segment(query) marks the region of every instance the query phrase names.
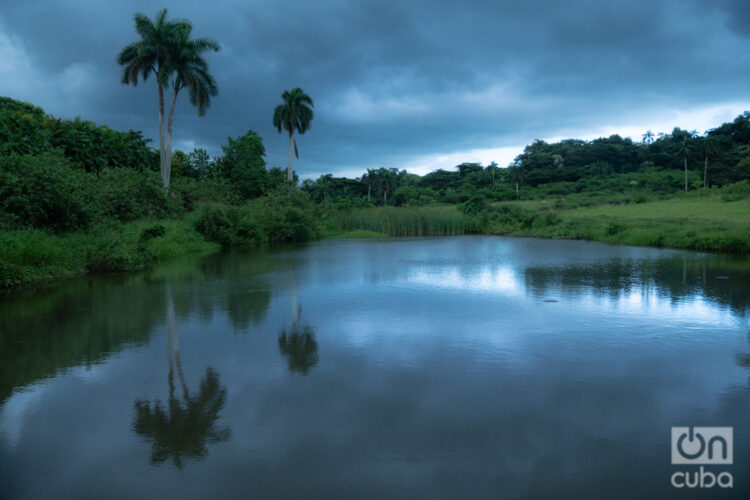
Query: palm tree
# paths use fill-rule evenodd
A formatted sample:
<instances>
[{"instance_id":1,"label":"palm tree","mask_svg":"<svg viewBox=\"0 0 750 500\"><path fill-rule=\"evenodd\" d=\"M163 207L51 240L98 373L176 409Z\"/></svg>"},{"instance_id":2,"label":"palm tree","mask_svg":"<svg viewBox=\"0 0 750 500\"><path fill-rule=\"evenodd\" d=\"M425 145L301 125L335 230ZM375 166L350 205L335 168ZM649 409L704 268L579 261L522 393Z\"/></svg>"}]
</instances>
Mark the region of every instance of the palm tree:
<instances>
[{"instance_id":1,"label":"palm tree","mask_svg":"<svg viewBox=\"0 0 750 500\"><path fill-rule=\"evenodd\" d=\"M490 170L492 177L492 183L496 182L495 181L495 174L498 168L498 164L494 161L493 161L486 167Z\"/></svg>"},{"instance_id":2,"label":"palm tree","mask_svg":"<svg viewBox=\"0 0 750 500\"><path fill-rule=\"evenodd\" d=\"M219 95L215 80L209 72L207 63L201 54L209 50L216 52L220 49L216 41L205 38L190 40L190 34L193 26L184 21L176 30L173 49L173 58L171 62L171 68L175 73L172 81L173 93L170 105L167 129L167 163L165 188L169 183L172 149L172 134L173 120L177 96L179 91L184 88L188 90L190 103L197 108L199 116L204 116L206 110L210 105L210 98Z\"/></svg>"},{"instance_id":3,"label":"palm tree","mask_svg":"<svg viewBox=\"0 0 750 500\"><path fill-rule=\"evenodd\" d=\"M691 141L696 135L695 131L693 131L685 134L683 139L679 146L678 155L683 156L684 164L684 187L686 193L688 190L688 170L687 159L692 153L692 145Z\"/></svg>"},{"instance_id":4,"label":"palm tree","mask_svg":"<svg viewBox=\"0 0 750 500\"><path fill-rule=\"evenodd\" d=\"M294 149L295 155L299 158L298 151L294 137L295 130L302 134L309 130L313 115L312 107L314 106L312 99L300 88L296 87L290 91L286 90L281 95L284 103L277 106L274 112L273 120L273 124L277 129L280 134L283 127L289 134L289 155L287 177L289 181L293 181L292 156L292 149Z\"/></svg>"},{"instance_id":5,"label":"palm tree","mask_svg":"<svg viewBox=\"0 0 750 500\"><path fill-rule=\"evenodd\" d=\"M717 140L713 136L707 135L703 139L703 148L705 156L704 170L703 183L704 188L708 187L707 181L708 161L710 156L714 156L718 153L719 147Z\"/></svg>"},{"instance_id":6,"label":"palm tree","mask_svg":"<svg viewBox=\"0 0 750 500\"><path fill-rule=\"evenodd\" d=\"M643 134L643 138L642 142L645 144L650 144L654 142L654 133L650 130L647 131L647 132Z\"/></svg>"},{"instance_id":7,"label":"palm tree","mask_svg":"<svg viewBox=\"0 0 750 500\"><path fill-rule=\"evenodd\" d=\"M140 77L144 82L153 73L157 81L158 95L160 152L160 165L162 181L165 189L169 186L171 159L171 144L173 115L178 91L186 87L190 89L191 103L198 108L199 115L203 116L210 102L210 97L217 95L216 85L201 54L208 50L218 51L219 47L215 41L203 38L195 40L188 39L192 30L192 25L186 20L166 20L167 9L158 12L154 21L139 12L134 16L136 32L141 36L140 40L125 47L117 57L117 61L123 68L121 83L137 85ZM171 84L173 88L168 127L165 132L164 89Z\"/></svg>"}]
</instances>

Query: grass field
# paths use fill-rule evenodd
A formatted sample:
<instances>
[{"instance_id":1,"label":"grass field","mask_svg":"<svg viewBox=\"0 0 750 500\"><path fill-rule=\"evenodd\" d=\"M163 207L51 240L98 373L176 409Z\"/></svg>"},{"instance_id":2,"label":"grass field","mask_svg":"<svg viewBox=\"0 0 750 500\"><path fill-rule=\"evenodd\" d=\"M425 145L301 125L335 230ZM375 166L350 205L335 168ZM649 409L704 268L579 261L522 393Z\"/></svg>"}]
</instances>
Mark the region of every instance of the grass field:
<instances>
[{"instance_id":1,"label":"grass field","mask_svg":"<svg viewBox=\"0 0 750 500\"><path fill-rule=\"evenodd\" d=\"M718 194L698 196L696 191L669 199L639 203L602 204L594 206L572 206L550 202L542 204L538 201L518 201L494 203L475 214L465 214L456 206L431 206L407 208L370 208L331 213L324 222L324 238L344 238L386 236L430 236L463 234L467 233L592 240L618 244L677 248L730 253L750 253L750 199L746 198L735 201L726 201Z\"/></svg>"},{"instance_id":2,"label":"grass field","mask_svg":"<svg viewBox=\"0 0 750 500\"><path fill-rule=\"evenodd\" d=\"M665 200L634 204L604 205L568 209L563 206L546 207L537 202L506 202L495 207L514 206L536 214L546 214L551 223L532 225L528 227L511 227L499 233L531 236L596 240L620 244L666 247L736 253L750 253L750 200L724 201L719 196L698 198L693 195Z\"/></svg>"}]
</instances>

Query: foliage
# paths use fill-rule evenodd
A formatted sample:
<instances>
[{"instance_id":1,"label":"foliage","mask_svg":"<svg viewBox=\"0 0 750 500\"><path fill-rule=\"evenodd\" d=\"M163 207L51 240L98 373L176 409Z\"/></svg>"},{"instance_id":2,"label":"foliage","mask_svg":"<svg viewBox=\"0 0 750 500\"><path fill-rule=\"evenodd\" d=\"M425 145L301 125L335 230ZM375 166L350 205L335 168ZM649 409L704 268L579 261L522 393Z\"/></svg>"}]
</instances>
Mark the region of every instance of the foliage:
<instances>
[{"instance_id":1,"label":"foliage","mask_svg":"<svg viewBox=\"0 0 750 500\"><path fill-rule=\"evenodd\" d=\"M164 188L168 188L171 176L172 136L172 125L178 92L182 89L187 89L191 104L197 108L199 116L203 116L210 103L210 98L218 94L216 83L202 54L207 51L219 51L218 43L208 38L190 39L192 24L186 20L166 20L167 9L161 9L153 21L143 14L138 13L134 16L135 28L141 39L126 46L117 56L117 62L123 67L121 83L136 86L140 76L144 81L153 73L157 82L158 91L160 150L160 171ZM168 112L168 120L165 127L164 89L170 85L172 89L172 97Z\"/></svg>"},{"instance_id":2,"label":"foliage","mask_svg":"<svg viewBox=\"0 0 750 500\"><path fill-rule=\"evenodd\" d=\"M237 207L207 206L201 212L196 224L196 229L206 240L220 244L223 248L242 247L251 247L256 246L266 240L266 236L257 220L248 210Z\"/></svg>"},{"instance_id":3,"label":"foliage","mask_svg":"<svg viewBox=\"0 0 750 500\"><path fill-rule=\"evenodd\" d=\"M0 156L0 224L7 227L29 227L44 228L61 231L87 227L94 216L94 208L87 203L90 191L86 181L86 175L71 168L67 160L54 153L45 153L38 156L19 155Z\"/></svg>"},{"instance_id":4,"label":"foliage","mask_svg":"<svg viewBox=\"0 0 750 500\"><path fill-rule=\"evenodd\" d=\"M142 133L132 130L126 133L114 131L105 126L98 126L94 123L77 118L72 121L61 121L54 129L51 140L51 145L62 150L63 154L70 160L72 164L87 171L99 172L108 167L127 167L141 171L153 168L151 149L147 145L149 141L143 138Z\"/></svg>"},{"instance_id":5,"label":"foliage","mask_svg":"<svg viewBox=\"0 0 750 500\"><path fill-rule=\"evenodd\" d=\"M97 179L98 188L97 193L101 207L101 213L104 218L125 221L134 220L146 217L165 217L170 211L169 198L165 197L157 174L153 172L145 172L141 173L130 169L106 169Z\"/></svg>"},{"instance_id":6,"label":"foliage","mask_svg":"<svg viewBox=\"0 0 750 500\"><path fill-rule=\"evenodd\" d=\"M267 193L271 185L271 177L266 169L264 160L265 150L259 135L253 131L249 131L245 135L234 138L228 137L226 145L222 146L224 157L220 160L222 177L228 180L233 190L239 198L245 200L259 197Z\"/></svg>"},{"instance_id":7,"label":"foliage","mask_svg":"<svg viewBox=\"0 0 750 500\"><path fill-rule=\"evenodd\" d=\"M292 156L292 147L295 153L299 158L296 142L293 136L295 131L304 134L310 127L314 114L312 109L314 105L312 99L301 88L297 87L290 90L285 90L281 95L283 102L275 108L273 118L273 126L276 127L280 134L283 128L289 135L289 161L287 173L287 180L293 181Z\"/></svg>"}]
</instances>

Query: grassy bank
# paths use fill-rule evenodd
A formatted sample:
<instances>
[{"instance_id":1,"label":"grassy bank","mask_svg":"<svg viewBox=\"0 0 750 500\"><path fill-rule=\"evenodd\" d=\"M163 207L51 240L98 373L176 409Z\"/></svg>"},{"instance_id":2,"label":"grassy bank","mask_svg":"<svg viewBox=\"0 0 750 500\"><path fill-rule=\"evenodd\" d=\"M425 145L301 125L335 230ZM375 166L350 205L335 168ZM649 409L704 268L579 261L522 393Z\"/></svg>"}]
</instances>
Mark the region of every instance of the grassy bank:
<instances>
[{"instance_id":1,"label":"grassy bank","mask_svg":"<svg viewBox=\"0 0 750 500\"><path fill-rule=\"evenodd\" d=\"M750 198L728 201L718 194L700 197L689 195L651 202L589 206L574 206L526 201L471 205L446 205L415 207L375 207L321 212L311 215L311 205L302 211L287 201L283 203L265 200L238 207L213 204L205 205L179 218L157 219L146 218L135 221L96 226L86 231L59 233L38 229L7 230L0 232L0 287L10 287L47 280L94 273L138 271L156 263L187 254L217 251L220 247L257 246L276 241L302 241L319 238L361 238L479 234L592 240L618 244L676 248L731 253L750 253Z\"/></svg>"},{"instance_id":2,"label":"grassy bank","mask_svg":"<svg viewBox=\"0 0 750 500\"><path fill-rule=\"evenodd\" d=\"M89 231L59 234L37 229L25 229L4 231L0 232L0 288L92 273L138 271L158 261L164 261L184 254L215 251L221 247L217 243L208 242L195 230L193 216L177 220L142 220L93 228Z\"/></svg>"},{"instance_id":3,"label":"grassy bank","mask_svg":"<svg viewBox=\"0 0 750 500\"><path fill-rule=\"evenodd\" d=\"M389 236L432 236L462 234L466 233L591 240L617 244L674 248L731 253L750 253L750 198L728 201L718 193L700 198L694 193L670 199L638 203L569 207L564 203L554 204L531 201L505 202L471 208L464 206L443 206L408 208L370 208L331 212L326 222L328 237L351 237L353 231L368 231Z\"/></svg>"},{"instance_id":4,"label":"grassy bank","mask_svg":"<svg viewBox=\"0 0 750 500\"><path fill-rule=\"evenodd\" d=\"M750 199L727 202L718 197L705 197L701 198L684 196L672 199L645 203L621 205L607 205L569 209L555 207L524 208L540 222L530 224L490 226L483 232L554 238L582 239L600 241L616 244L663 247L731 253L750 253Z\"/></svg>"}]
</instances>

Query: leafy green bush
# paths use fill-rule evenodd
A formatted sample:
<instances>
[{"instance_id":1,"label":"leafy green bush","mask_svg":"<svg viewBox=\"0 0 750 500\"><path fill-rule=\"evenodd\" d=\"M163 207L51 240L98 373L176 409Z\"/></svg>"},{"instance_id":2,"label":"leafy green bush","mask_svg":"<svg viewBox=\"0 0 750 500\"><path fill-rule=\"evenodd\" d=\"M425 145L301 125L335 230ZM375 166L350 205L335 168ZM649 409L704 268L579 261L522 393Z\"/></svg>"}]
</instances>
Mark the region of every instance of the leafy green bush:
<instances>
[{"instance_id":1,"label":"leafy green bush","mask_svg":"<svg viewBox=\"0 0 750 500\"><path fill-rule=\"evenodd\" d=\"M51 151L50 139L57 122L48 117L41 108L5 97L0 97L0 155L16 154L20 155L33 154L39 154Z\"/></svg>"},{"instance_id":2,"label":"leafy green bush","mask_svg":"<svg viewBox=\"0 0 750 500\"><path fill-rule=\"evenodd\" d=\"M203 208L196 223L196 229L206 240L218 243L224 248L228 248L245 246L252 247L268 240L262 228L247 208L229 207L216 205Z\"/></svg>"},{"instance_id":3,"label":"leafy green bush","mask_svg":"<svg viewBox=\"0 0 750 500\"><path fill-rule=\"evenodd\" d=\"M86 174L71 168L67 161L58 154L46 153L38 156L20 155L0 156L0 222L7 227L31 227L44 228L61 231L87 227L95 215L96 205L91 203L92 193Z\"/></svg>"},{"instance_id":4,"label":"leafy green bush","mask_svg":"<svg viewBox=\"0 0 750 500\"><path fill-rule=\"evenodd\" d=\"M722 201L730 202L731 201L736 201L747 198L750 198L750 181L744 180L739 182L731 184L721 188L721 197Z\"/></svg>"},{"instance_id":5,"label":"leafy green bush","mask_svg":"<svg viewBox=\"0 0 750 500\"><path fill-rule=\"evenodd\" d=\"M73 120L64 120L57 122L51 138L51 145L60 149L72 164L89 172L98 172L106 168L129 168L141 171L156 168L151 150L147 145L149 141L143 138L142 133L137 131L121 132L112 130L105 126L100 126L92 122L77 118Z\"/></svg>"},{"instance_id":6,"label":"leafy green bush","mask_svg":"<svg viewBox=\"0 0 750 500\"><path fill-rule=\"evenodd\" d=\"M175 210L179 204L173 198L173 203L169 203L169 199L165 197L160 178L157 173L148 171L142 173L132 169L104 169L98 179L98 195L101 213L104 217L124 221L128 221L146 217L165 217L171 210Z\"/></svg>"}]
</instances>

